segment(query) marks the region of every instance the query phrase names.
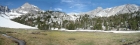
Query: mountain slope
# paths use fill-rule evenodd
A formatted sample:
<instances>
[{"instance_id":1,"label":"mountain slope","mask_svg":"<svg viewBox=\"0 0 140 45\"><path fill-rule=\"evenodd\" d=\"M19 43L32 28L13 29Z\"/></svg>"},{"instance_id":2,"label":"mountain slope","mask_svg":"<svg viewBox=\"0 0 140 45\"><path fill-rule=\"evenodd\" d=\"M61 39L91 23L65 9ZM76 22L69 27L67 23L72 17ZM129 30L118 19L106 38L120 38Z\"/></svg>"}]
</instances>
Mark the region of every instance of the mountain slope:
<instances>
[{"instance_id":1,"label":"mountain slope","mask_svg":"<svg viewBox=\"0 0 140 45\"><path fill-rule=\"evenodd\" d=\"M10 9L6 6L4 6L0 5L0 13L1 15L0 16L5 18L9 18L8 15L6 15L4 14L10 12Z\"/></svg>"},{"instance_id":2,"label":"mountain slope","mask_svg":"<svg viewBox=\"0 0 140 45\"><path fill-rule=\"evenodd\" d=\"M8 19L6 19L0 16L0 27L5 27L12 28L16 28L29 29L38 29L34 27L32 27L25 25L12 21Z\"/></svg>"},{"instance_id":3,"label":"mountain slope","mask_svg":"<svg viewBox=\"0 0 140 45\"><path fill-rule=\"evenodd\" d=\"M95 16L104 17L108 17L114 15L128 13L132 13L136 11L139 11L140 8L138 8L140 7L134 4L124 4L126 5L122 5L114 7L103 9L100 7L99 7L96 9L88 12L82 13L80 14L87 14L91 16Z\"/></svg>"},{"instance_id":4,"label":"mountain slope","mask_svg":"<svg viewBox=\"0 0 140 45\"><path fill-rule=\"evenodd\" d=\"M72 13L68 15L66 13L58 11L49 11L51 10L45 11L45 12L41 10L36 6L32 5L28 3L26 3L20 7L16 9L14 9L9 12L3 11L4 13L3 12L0 16L5 18L12 17L12 19L10 20L12 20L19 23L31 26L36 27L43 30L51 30L53 28L59 29L63 28L72 30L77 29L85 29L102 30L118 30L120 28L127 28L133 30L139 30L139 13L140 7L134 4L129 4L113 7L105 9L101 8L103 7L99 7L96 9L91 11L78 14L76 13ZM5 7L4 10L8 10L6 8L8 7ZM4 23L3 21L2 23Z\"/></svg>"},{"instance_id":5,"label":"mountain slope","mask_svg":"<svg viewBox=\"0 0 140 45\"><path fill-rule=\"evenodd\" d=\"M95 10L80 14L76 15L75 14L71 14L67 15L66 13L58 11L53 11L39 12L36 14L30 13L23 15L20 17L12 19L12 20L23 24L32 26L37 27L40 29L47 30L51 30L53 28L63 28L71 30L78 29L86 29L101 30L118 30L120 28L128 28L128 30L130 29L134 30L138 30L139 28L140 27L136 25L140 24L137 22L139 22L138 18L139 20L139 11L138 13L139 9L139 6L132 4L125 4L127 5L123 5L110 8L104 9L101 7L99 7L96 9ZM96 18L93 18L94 17ZM134 22L131 22L132 21Z\"/></svg>"},{"instance_id":6,"label":"mountain slope","mask_svg":"<svg viewBox=\"0 0 140 45\"><path fill-rule=\"evenodd\" d=\"M0 4L0 13L9 12L10 12L10 9L6 6L1 6Z\"/></svg>"},{"instance_id":7,"label":"mountain slope","mask_svg":"<svg viewBox=\"0 0 140 45\"><path fill-rule=\"evenodd\" d=\"M44 12L36 6L28 3L23 4L21 7L20 7L16 9L10 9L12 10L9 9L11 11L7 12L2 13L8 16L6 17L9 17L9 19L12 19L20 16L28 13L32 13L35 14L39 12ZM4 9L2 8L0 8L0 9ZM4 7L6 8L8 7ZM7 11L8 9L6 10Z\"/></svg>"},{"instance_id":8,"label":"mountain slope","mask_svg":"<svg viewBox=\"0 0 140 45\"><path fill-rule=\"evenodd\" d=\"M11 10L13 11L17 11L15 12L23 14L30 13L35 13L39 11L43 11L41 10L36 6L28 3L26 3L24 4L20 7L16 9Z\"/></svg>"},{"instance_id":9,"label":"mountain slope","mask_svg":"<svg viewBox=\"0 0 140 45\"><path fill-rule=\"evenodd\" d=\"M23 15L20 17L12 19L12 20L23 24L32 26L37 27L41 29L45 29L56 28L60 28L62 25L64 20L65 21L66 20L73 21L76 19L72 17L74 16L67 15L66 13L58 11L47 11L45 12L40 12L37 14L33 14L31 13ZM55 27L50 27L53 26Z\"/></svg>"}]
</instances>

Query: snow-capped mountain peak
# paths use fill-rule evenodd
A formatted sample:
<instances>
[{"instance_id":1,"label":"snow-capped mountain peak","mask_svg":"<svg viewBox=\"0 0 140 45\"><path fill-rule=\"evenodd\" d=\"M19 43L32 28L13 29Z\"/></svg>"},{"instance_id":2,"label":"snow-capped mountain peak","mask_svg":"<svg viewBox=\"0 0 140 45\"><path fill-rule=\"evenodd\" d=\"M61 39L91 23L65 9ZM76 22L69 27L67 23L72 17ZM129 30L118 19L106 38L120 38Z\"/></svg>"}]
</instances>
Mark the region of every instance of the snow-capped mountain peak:
<instances>
[{"instance_id":1,"label":"snow-capped mountain peak","mask_svg":"<svg viewBox=\"0 0 140 45\"><path fill-rule=\"evenodd\" d=\"M96 9L85 13L83 14L87 14L93 16L106 17L112 16L113 15L118 14L131 13L137 11L139 11L140 10L139 6L138 6L134 4L124 4L126 5L122 5L109 8L104 9L100 7L99 7Z\"/></svg>"},{"instance_id":2,"label":"snow-capped mountain peak","mask_svg":"<svg viewBox=\"0 0 140 45\"><path fill-rule=\"evenodd\" d=\"M27 2L21 6L22 9L27 8L39 8L37 6L30 4Z\"/></svg>"},{"instance_id":3,"label":"snow-capped mountain peak","mask_svg":"<svg viewBox=\"0 0 140 45\"><path fill-rule=\"evenodd\" d=\"M124 5L124 6L122 10L124 13L129 13L134 12L139 10L139 6L138 6L134 4L128 4Z\"/></svg>"},{"instance_id":4,"label":"snow-capped mountain peak","mask_svg":"<svg viewBox=\"0 0 140 45\"><path fill-rule=\"evenodd\" d=\"M104 8L100 7L97 7L96 11L97 10L102 10Z\"/></svg>"},{"instance_id":5,"label":"snow-capped mountain peak","mask_svg":"<svg viewBox=\"0 0 140 45\"><path fill-rule=\"evenodd\" d=\"M14 10L16 11L24 14L25 13L31 13L29 12L34 13L38 11L43 11L36 6L28 3L23 4L21 7L20 7Z\"/></svg>"},{"instance_id":6,"label":"snow-capped mountain peak","mask_svg":"<svg viewBox=\"0 0 140 45\"><path fill-rule=\"evenodd\" d=\"M26 3L21 6L19 8L10 10L10 12L5 12L5 14L10 18L8 19L12 19L20 16L28 13L32 13L35 14L39 12L44 12L36 6L28 3ZM6 6L5 8L7 8ZM0 9L2 9L1 7Z\"/></svg>"}]
</instances>

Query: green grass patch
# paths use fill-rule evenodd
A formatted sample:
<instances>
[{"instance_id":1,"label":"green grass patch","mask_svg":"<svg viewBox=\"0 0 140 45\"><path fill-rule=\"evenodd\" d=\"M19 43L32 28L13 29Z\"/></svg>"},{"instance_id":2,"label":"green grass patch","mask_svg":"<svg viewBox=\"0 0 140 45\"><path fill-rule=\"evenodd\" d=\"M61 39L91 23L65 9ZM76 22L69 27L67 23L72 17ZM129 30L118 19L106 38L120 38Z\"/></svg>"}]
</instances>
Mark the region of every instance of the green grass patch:
<instances>
[{"instance_id":1,"label":"green grass patch","mask_svg":"<svg viewBox=\"0 0 140 45\"><path fill-rule=\"evenodd\" d=\"M94 42L81 42L77 45L94 45Z\"/></svg>"},{"instance_id":2,"label":"green grass patch","mask_svg":"<svg viewBox=\"0 0 140 45\"><path fill-rule=\"evenodd\" d=\"M2 40L0 38L0 45L2 45Z\"/></svg>"}]
</instances>

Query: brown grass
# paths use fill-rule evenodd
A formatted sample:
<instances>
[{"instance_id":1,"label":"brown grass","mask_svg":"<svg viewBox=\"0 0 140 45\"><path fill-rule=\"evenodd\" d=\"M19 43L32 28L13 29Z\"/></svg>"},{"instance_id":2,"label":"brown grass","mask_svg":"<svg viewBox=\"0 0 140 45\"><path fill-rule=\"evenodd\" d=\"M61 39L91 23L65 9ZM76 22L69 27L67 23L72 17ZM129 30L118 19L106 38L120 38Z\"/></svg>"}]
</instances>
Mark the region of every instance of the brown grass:
<instances>
[{"instance_id":1,"label":"brown grass","mask_svg":"<svg viewBox=\"0 0 140 45\"><path fill-rule=\"evenodd\" d=\"M0 36L0 45L18 45L12 41L12 40L5 37L1 35Z\"/></svg>"},{"instance_id":2,"label":"brown grass","mask_svg":"<svg viewBox=\"0 0 140 45\"><path fill-rule=\"evenodd\" d=\"M124 34L107 33L91 32L69 32L53 31L49 31L35 30L31 30L15 29L9 29L11 30L7 29L3 29L5 30L0 30L0 31L4 32L9 31L16 32L18 33L7 33L10 35L22 40L25 40L27 45L121 45L125 43L127 43L138 40L139 38L140 40L140 33ZM37 34L32 34L32 32L41 32ZM125 40L123 43L122 40ZM134 44L138 44L140 43L136 43Z\"/></svg>"}]
</instances>

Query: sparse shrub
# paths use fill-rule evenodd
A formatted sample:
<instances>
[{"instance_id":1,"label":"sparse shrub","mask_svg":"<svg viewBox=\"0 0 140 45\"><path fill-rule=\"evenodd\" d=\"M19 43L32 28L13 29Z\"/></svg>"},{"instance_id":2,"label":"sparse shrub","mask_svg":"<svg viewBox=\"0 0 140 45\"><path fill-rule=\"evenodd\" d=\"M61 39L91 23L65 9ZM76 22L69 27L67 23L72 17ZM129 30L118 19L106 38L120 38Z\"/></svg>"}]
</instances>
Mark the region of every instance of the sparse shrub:
<instances>
[{"instance_id":1,"label":"sparse shrub","mask_svg":"<svg viewBox=\"0 0 140 45\"><path fill-rule=\"evenodd\" d=\"M8 31L5 33L15 33L17 32Z\"/></svg>"},{"instance_id":2,"label":"sparse shrub","mask_svg":"<svg viewBox=\"0 0 140 45\"><path fill-rule=\"evenodd\" d=\"M74 38L70 38L67 40L77 40Z\"/></svg>"},{"instance_id":3,"label":"sparse shrub","mask_svg":"<svg viewBox=\"0 0 140 45\"><path fill-rule=\"evenodd\" d=\"M33 32L30 34L40 34L40 32Z\"/></svg>"},{"instance_id":4,"label":"sparse shrub","mask_svg":"<svg viewBox=\"0 0 140 45\"><path fill-rule=\"evenodd\" d=\"M36 37L31 37L34 38L38 38Z\"/></svg>"},{"instance_id":5,"label":"sparse shrub","mask_svg":"<svg viewBox=\"0 0 140 45\"><path fill-rule=\"evenodd\" d=\"M41 34L44 35L48 35L46 34Z\"/></svg>"}]
</instances>

